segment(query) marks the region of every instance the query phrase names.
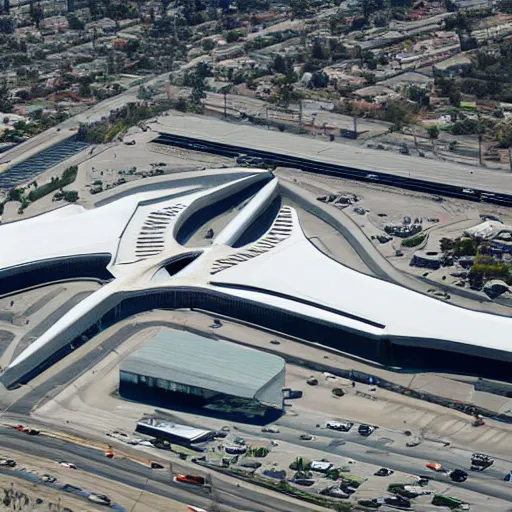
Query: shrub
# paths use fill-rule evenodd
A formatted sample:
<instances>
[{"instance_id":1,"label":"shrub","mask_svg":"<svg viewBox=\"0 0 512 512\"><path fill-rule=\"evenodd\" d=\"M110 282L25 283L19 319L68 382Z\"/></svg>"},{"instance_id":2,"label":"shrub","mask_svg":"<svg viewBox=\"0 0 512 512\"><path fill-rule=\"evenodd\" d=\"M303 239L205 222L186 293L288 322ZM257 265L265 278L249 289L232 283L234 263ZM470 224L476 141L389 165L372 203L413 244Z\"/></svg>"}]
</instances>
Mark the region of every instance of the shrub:
<instances>
[{"instance_id":1,"label":"shrub","mask_svg":"<svg viewBox=\"0 0 512 512\"><path fill-rule=\"evenodd\" d=\"M402 241L401 245L405 247L416 247L420 245L426 238L427 234L423 232L422 232L410 238L402 240Z\"/></svg>"},{"instance_id":2,"label":"shrub","mask_svg":"<svg viewBox=\"0 0 512 512\"><path fill-rule=\"evenodd\" d=\"M249 452L249 456L260 458L266 457L268 455L269 451L266 447L250 447Z\"/></svg>"},{"instance_id":3,"label":"shrub","mask_svg":"<svg viewBox=\"0 0 512 512\"><path fill-rule=\"evenodd\" d=\"M79 195L77 191L71 190L73 191L65 191L64 194L64 200L68 201L69 202L75 202L79 199Z\"/></svg>"},{"instance_id":4,"label":"shrub","mask_svg":"<svg viewBox=\"0 0 512 512\"><path fill-rule=\"evenodd\" d=\"M454 256L473 256L477 254L478 245L477 241L471 238L459 238L454 241Z\"/></svg>"},{"instance_id":5,"label":"shrub","mask_svg":"<svg viewBox=\"0 0 512 512\"><path fill-rule=\"evenodd\" d=\"M75 181L78 169L78 166L71 166L65 170L60 178L54 179L51 182L38 187L37 189L34 189L29 193L28 198L31 202L33 202L41 198L74 182Z\"/></svg>"}]
</instances>

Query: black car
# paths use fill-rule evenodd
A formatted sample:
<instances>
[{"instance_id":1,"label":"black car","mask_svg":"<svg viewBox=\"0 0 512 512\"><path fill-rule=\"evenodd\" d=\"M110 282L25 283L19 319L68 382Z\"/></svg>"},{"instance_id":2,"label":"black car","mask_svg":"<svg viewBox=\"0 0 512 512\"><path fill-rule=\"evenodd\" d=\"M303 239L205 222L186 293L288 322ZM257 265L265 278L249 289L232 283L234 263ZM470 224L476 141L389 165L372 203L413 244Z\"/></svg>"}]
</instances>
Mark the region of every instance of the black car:
<instances>
[{"instance_id":1,"label":"black car","mask_svg":"<svg viewBox=\"0 0 512 512\"><path fill-rule=\"evenodd\" d=\"M365 424L361 424L358 429L359 434L360 434L366 437L370 436L375 430L375 427Z\"/></svg>"},{"instance_id":2,"label":"black car","mask_svg":"<svg viewBox=\"0 0 512 512\"><path fill-rule=\"evenodd\" d=\"M381 507L381 503L374 499L364 499L358 501L358 504L365 507L370 508L377 509Z\"/></svg>"},{"instance_id":3,"label":"black car","mask_svg":"<svg viewBox=\"0 0 512 512\"><path fill-rule=\"evenodd\" d=\"M386 477L391 475L395 472L387 468L381 468L376 472L373 474L376 476Z\"/></svg>"},{"instance_id":4,"label":"black car","mask_svg":"<svg viewBox=\"0 0 512 512\"><path fill-rule=\"evenodd\" d=\"M384 498L384 502L385 504L397 507L404 508L410 508L411 504L410 500L407 499L400 496L394 496L392 497Z\"/></svg>"},{"instance_id":5,"label":"black car","mask_svg":"<svg viewBox=\"0 0 512 512\"><path fill-rule=\"evenodd\" d=\"M450 473L450 477L453 481L458 482L463 482L467 480L468 476L468 475L465 471L458 469L456 469Z\"/></svg>"}]
</instances>

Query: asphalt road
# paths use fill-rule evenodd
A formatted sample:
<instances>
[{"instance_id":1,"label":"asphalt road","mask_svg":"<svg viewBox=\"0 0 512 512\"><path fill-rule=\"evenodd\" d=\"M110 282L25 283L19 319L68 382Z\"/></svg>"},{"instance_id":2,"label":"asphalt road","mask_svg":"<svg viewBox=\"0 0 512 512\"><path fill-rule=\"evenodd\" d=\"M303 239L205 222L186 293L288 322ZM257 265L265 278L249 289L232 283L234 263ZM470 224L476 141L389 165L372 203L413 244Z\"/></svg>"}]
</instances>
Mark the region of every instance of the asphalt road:
<instances>
[{"instance_id":1,"label":"asphalt road","mask_svg":"<svg viewBox=\"0 0 512 512\"><path fill-rule=\"evenodd\" d=\"M107 459L101 451L61 440L44 436L30 436L8 428L0 427L0 446L55 461L64 460L76 464L77 468L95 475L185 503L208 508L211 503L211 495L207 489L176 484L172 481L168 470L153 470L131 460L119 458ZM214 490L216 499L223 505L239 510L259 512L290 512L290 503L270 495L216 479ZM308 506L293 505L296 512L309 512ZM23 467L23 460L18 460L18 466Z\"/></svg>"}]
</instances>

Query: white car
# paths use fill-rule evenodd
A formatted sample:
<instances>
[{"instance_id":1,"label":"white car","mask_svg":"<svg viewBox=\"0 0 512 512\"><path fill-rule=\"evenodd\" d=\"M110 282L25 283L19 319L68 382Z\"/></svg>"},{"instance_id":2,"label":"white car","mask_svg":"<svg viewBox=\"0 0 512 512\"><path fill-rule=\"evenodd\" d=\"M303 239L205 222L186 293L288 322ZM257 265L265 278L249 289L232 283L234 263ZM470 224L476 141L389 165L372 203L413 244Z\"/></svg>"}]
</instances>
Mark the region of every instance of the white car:
<instances>
[{"instance_id":1,"label":"white car","mask_svg":"<svg viewBox=\"0 0 512 512\"><path fill-rule=\"evenodd\" d=\"M466 194L474 195L475 193L475 191L473 189L465 188L461 190L463 191L462 192Z\"/></svg>"},{"instance_id":2,"label":"white car","mask_svg":"<svg viewBox=\"0 0 512 512\"><path fill-rule=\"evenodd\" d=\"M378 176L375 174L367 174L366 177L366 179L373 180L378 180Z\"/></svg>"},{"instance_id":3,"label":"white car","mask_svg":"<svg viewBox=\"0 0 512 512\"><path fill-rule=\"evenodd\" d=\"M88 499L93 502L99 504L109 506L113 505L112 504L112 500L107 496L103 494L100 494L92 493L88 495Z\"/></svg>"},{"instance_id":4,"label":"white car","mask_svg":"<svg viewBox=\"0 0 512 512\"><path fill-rule=\"evenodd\" d=\"M310 468L312 471L316 471L326 473L333 467L333 464L327 461L312 461L310 464Z\"/></svg>"},{"instance_id":5,"label":"white car","mask_svg":"<svg viewBox=\"0 0 512 512\"><path fill-rule=\"evenodd\" d=\"M330 429L339 431L346 432L350 431L354 424L350 422L349 422L328 421L326 425L327 428Z\"/></svg>"},{"instance_id":6,"label":"white car","mask_svg":"<svg viewBox=\"0 0 512 512\"><path fill-rule=\"evenodd\" d=\"M74 469L76 470L77 468L75 464L65 461L60 461L59 464L64 467L70 469Z\"/></svg>"}]
</instances>

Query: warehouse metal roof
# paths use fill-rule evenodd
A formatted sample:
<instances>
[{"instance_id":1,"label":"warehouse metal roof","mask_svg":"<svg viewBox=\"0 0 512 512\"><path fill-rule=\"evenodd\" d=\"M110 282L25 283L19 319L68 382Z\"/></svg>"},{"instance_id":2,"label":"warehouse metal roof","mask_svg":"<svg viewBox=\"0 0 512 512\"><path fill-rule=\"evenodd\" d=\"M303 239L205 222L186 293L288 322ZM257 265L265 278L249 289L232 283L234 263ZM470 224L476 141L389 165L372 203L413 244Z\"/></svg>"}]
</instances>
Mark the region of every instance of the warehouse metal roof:
<instances>
[{"instance_id":1,"label":"warehouse metal roof","mask_svg":"<svg viewBox=\"0 0 512 512\"><path fill-rule=\"evenodd\" d=\"M209 339L192 333L167 329L160 332L156 337L123 361L121 365L121 370L149 377L158 378L245 398L258 398L260 391L280 375L284 375L285 361L280 357L260 351L247 348L226 341Z\"/></svg>"}]
</instances>

